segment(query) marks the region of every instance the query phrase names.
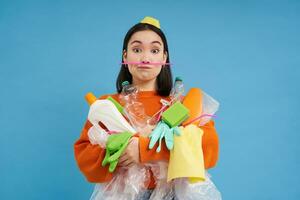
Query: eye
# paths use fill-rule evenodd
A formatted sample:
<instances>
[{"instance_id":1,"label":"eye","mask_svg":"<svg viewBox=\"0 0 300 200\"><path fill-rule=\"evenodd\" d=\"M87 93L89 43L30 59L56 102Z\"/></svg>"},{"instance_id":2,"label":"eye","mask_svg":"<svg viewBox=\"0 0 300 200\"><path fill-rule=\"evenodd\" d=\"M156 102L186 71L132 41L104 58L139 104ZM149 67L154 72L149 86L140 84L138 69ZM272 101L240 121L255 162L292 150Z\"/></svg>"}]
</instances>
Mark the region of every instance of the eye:
<instances>
[{"instance_id":1,"label":"eye","mask_svg":"<svg viewBox=\"0 0 300 200\"><path fill-rule=\"evenodd\" d=\"M154 54L157 54L161 51L158 49L153 49L150 51Z\"/></svg>"},{"instance_id":2,"label":"eye","mask_svg":"<svg viewBox=\"0 0 300 200\"><path fill-rule=\"evenodd\" d=\"M131 50L135 53L139 53L143 51L139 48L134 48Z\"/></svg>"}]
</instances>

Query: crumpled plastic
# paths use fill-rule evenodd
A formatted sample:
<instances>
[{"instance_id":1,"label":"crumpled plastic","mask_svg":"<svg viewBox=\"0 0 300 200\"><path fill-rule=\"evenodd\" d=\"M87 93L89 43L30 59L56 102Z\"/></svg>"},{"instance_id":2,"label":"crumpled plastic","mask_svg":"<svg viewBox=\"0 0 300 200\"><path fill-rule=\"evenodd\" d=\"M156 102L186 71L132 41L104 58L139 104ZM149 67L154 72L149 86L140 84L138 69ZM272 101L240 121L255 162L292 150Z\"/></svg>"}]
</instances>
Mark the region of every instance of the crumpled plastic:
<instances>
[{"instance_id":1,"label":"crumpled plastic","mask_svg":"<svg viewBox=\"0 0 300 200\"><path fill-rule=\"evenodd\" d=\"M109 134L103 129L98 125L100 124L95 123L88 131L88 136L91 143L91 144L95 145L97 144L101 146L102 148L106 148L106 143L109 136Z\"/></svg>"},{"instance_id":2,"label":"crumpled plastic","mask_svg":"<svg viewBox=\"0 0 300 200\"><path fill-rule=\"evenodd\" d=\"M213 182L212 183L211 177L207 171L206 173L206 180L202 182L193 183L193 184L189 183L188 179L186 178L182 178L176 179L173 181L174 185L175 195L175 200L220 200L222 199L221 194L218 190Z\"/></svg>"},{"instance_id":3,"label":"crumpled plastic","mask_svg":"<svg viewBox=\"0 0 300 200\"><path fill-rule=\"evenodd\" d=\"M210 175L206 172L206 181L190 184L187 178L179 178L169 182L167 182L167 175L168 163L164 162L158 162L144 165L136 165L129 168L119 168L110 182L96 184L90 200L138 200L144 193L148 192L147 187L150 181L150 175L148 170L151 169L155 179L156 185L155 189L151 193L149 200L197 200L221 200L221 195L214 184L210 179Z\"/></svg>"},{"instance_id":4,"label":"crumpled plastic","mask_svg":"<svg viewBox=\"0 0 300 200\"><path fill-rule=\"evenodd\" d=\"M135 165L129 168L118 168L113 178L110 182L106 183L96 184L92 195L90 199L91 200L135 200L140 198L145 193L150 182L150 175L149 170L151 169L155 179L156 183L156 187L151 193L149 200L155 200L162 199L171 200L174 196L174 192L172 183L166 183L167 174L167 170L168 164L165 162L157 162L149 164L141 165Z\"/></svg>"},{"instance_id":5,"label":"crumpled plastic","mask_svg":"<svg viewBox=\"0 0 300 200\"><path fill-rule=\"evenodd\" d=\"M209 115L214 115L217 111L220 105L218 101L217 101L213 98L204 92L202 90L202 114ZM200 123L199 121L199 126L203 126L204 125L210 121L212 117L208 116L208 117L201 118Z\"/></svg>"},{"instance_id":6,"label":"crumpled plastic","mask_svg":"<svg viewBox=\"0 0 300 200\"><path fill-rule=\"evenodd\" d=\"M189 182L188 178L177 178L171 181L167 182L168 166L168 162L156 162L154 163L140 164L127 168L117 168L112 178L109 182L96 184L90 200L137 200L146 193L149 192L148 187L150 180L150 175L149 170L151 169L153 175L156 183L156 187L151 192L149 200L174 200L222 200L221 194L212 181L207 171L205 174L205 181L193 183ZM104 148L107 140L108 135L95 124L88 132L89 138L92 144L97 144ZM202 114L214 114L218 109L219 103L207 94L203 92L203 107ZM212 117L204 117L199 123L199 125L205 125Z\"/></svg>"},{"instance_id":7,"label":"crumpled plastic","mask_svg":"<svg viewBox=\"0 0 300 200\"><path fill-rule=\"evenodd\" d=\"M129 168L118 168L114 174L112 180L106 183L100 183L95 185L94 191L90 199L91 200L134 200L146 190L150 180L150 175L147 167L140 165L135 165Z\"/></svg>"}]
</instances>

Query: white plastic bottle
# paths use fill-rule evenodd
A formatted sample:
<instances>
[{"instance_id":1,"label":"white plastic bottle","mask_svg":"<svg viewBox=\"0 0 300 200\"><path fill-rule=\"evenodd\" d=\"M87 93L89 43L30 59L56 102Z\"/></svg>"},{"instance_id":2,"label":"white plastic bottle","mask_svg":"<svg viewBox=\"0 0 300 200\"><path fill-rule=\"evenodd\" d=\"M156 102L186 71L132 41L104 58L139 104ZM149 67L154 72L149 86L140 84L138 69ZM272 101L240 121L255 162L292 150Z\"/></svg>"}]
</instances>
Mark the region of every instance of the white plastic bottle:
<instances>
[{"instance_id":1,"label":"white plastic bottle","mask_svg":"<svg viewBox=\"0 0 300 200\"><path fill-rule=\"evenodd\" d=\"M147 122L149 118L150 117L146 115L143 104L137 100L138 93L138 89L133 85L131 83L130 85L128 81L124 81L122 84L122 91L120 95L120 99L122 103L124 106L124 113L135 130L141 134L141 135L145 135L149 134L148 127L149 129Z\"/></svg>"}]
</instances>

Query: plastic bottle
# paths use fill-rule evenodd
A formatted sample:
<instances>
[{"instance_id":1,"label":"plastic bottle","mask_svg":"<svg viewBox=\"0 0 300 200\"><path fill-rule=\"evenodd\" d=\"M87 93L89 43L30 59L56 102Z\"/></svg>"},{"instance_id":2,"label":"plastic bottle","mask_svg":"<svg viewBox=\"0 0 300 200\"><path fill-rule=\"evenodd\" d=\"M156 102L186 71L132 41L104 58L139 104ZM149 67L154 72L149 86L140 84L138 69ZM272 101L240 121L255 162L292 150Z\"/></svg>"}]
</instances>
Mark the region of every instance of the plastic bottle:
<instances>
[{"instance_id":1,"label":"plastic bottle","mask_svg":"<svg viewBox=\"0 0 300 200\"><path fill-rule=\"evenodd\" d=\"M120 99L122 103L124 106L124 113L135 130L141 134L142 135L148 135L151 130L147 130L152 128L149 127L147 122L150 117L145 114L145 112L144 107L142 103L138 101L137 97L138 95L138 90L134 85L130 84L129 83L128 81L124 81L122 84L122 91L120 95Z\"/></svg>"},{"instance_id":2,"label":"plastic bottle","mask_svg":"<svg viewBox=\"0 0 300 200\"><path fill-rule=\"evenodd\" d=\"M184 92L184 86L183 81L180 77L176 77L174 85L171 91L170 97L171 96L172 103L175 103L177 101L182 101Z\"/></svg>"},{"instance_id":3,"label":"plastic bottle","mask_svg":"<svg viewBox=\"0 0 300 200\"><path fill-rule=\"evenodd\" d=\"M162 102L163 106L159 111L154 114L148 122L149 125L155 126L160 119L161 117L162 112L166 110L168 107L169 106L173 104L177 101L183 102L184 87L182 79L180 77L176 77L173 88L172 89L170 93L171 102L166 101L163 99L161 99L161 104Z\"/></svg>"}]
</instances>

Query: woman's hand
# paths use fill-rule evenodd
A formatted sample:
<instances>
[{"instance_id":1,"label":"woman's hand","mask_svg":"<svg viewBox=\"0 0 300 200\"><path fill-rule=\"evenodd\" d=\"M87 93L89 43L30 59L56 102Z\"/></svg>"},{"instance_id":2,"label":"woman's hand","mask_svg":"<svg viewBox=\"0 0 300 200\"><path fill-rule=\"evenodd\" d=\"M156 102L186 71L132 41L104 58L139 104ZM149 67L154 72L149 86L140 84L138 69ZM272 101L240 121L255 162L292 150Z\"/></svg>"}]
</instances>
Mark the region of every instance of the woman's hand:
<instances>
[{"instance_id":1,"label":"woman's hand","mask_svg":"<svg viewBox=\"0 0 300 200\"><path fill-rule=\"evenodd\" d=\"M121 156L119 160L119 161L118 165L121 167L130 167L135 164L137 164L140 162L139 159L140 155L139 154L139 139L136 137L132 137L130 140L128 145L126 149Z\"/></svg>"}]
</instances>

